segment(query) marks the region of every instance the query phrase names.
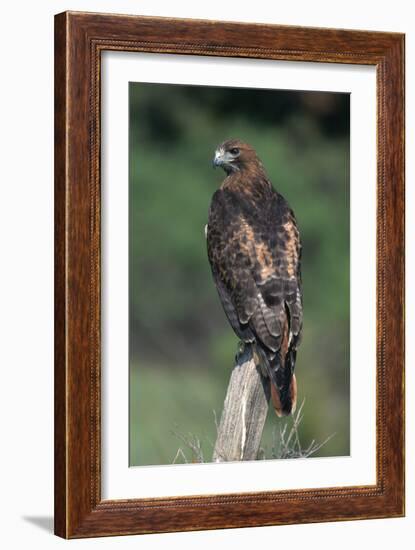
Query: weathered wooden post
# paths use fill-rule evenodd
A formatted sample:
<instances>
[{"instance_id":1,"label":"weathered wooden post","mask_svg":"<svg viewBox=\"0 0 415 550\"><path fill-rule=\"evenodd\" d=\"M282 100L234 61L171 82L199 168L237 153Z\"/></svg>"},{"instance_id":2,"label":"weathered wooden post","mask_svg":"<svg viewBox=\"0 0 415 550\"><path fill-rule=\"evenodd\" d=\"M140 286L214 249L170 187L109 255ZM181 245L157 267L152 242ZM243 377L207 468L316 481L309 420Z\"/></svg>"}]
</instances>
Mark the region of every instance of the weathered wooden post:
<instances>
[{"instance_id":1,"label":"weathered wooden post","mask_svg":"<svg viewBox=\"0 0 415 550\"><path fill-rule=\"evenodd\" d=\"M236 461L257 459L262 434L268 410L270 394L270 381L262 376L260 367L256 365L252 353L251 346L246 346L244 353L239 355L231 374L214 448L212 460L216 462Z\"/></svg>"}]
</instances>

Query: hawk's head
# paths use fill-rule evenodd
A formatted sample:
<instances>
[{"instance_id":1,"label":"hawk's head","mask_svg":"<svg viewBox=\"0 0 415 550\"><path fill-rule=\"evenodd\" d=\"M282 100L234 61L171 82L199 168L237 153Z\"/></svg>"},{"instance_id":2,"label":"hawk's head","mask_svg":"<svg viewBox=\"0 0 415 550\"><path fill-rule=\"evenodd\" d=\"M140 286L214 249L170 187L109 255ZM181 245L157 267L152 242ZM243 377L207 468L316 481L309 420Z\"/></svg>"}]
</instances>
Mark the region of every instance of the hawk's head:
<instances>
[{"instance_id":1,"label":"hawk's head","mask_svg":"<svg viewBox=\"0 0 415 550\"><path fill-rule=\"evenodd\" d=\"M213 161L213 165L222 167L227 174L243 170L255 166L262 166L260 161L256 154L255 150L248 144L238 139L232 139L224 142L217 147Z\"/></svg>"}]
</instances>

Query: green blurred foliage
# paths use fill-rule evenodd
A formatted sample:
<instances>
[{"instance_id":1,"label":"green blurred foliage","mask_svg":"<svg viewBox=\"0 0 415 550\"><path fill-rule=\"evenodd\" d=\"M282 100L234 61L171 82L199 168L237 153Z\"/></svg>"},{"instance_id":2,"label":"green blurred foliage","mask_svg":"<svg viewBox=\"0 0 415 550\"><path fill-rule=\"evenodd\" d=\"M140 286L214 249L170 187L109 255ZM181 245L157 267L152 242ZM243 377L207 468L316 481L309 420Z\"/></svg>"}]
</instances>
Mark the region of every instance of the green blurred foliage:
<instances>
[{"instance_id":1,"label":"green blurred foliage","mask_svg":"<svg viewBox=\"0 0 415 550\"><path fill-rule=\"evenodd\" d=\"M321 441L331 434L336 434L319 452L320 456L348 455L349 449L349 96L344 94L130 83L130 371L130 464L171 464L181 443L172 431L196 434L205 444L205 456L209 456L215 437L214 411L220 415L238 340L227 322L214 286L207 257L204 232L211 196L223 181L224 172L212 170L212 158L217 144L232 137L239 138L253 145L263 162L276 189L286 197L296 214L303 242L304 331L296 368L300 402L305 397L304 419L300 427L300 434L305 446L312 439ZM272 431L279 419L270 411L262 441L265 450L272 448Z\"/></svg>"}]
</instances>

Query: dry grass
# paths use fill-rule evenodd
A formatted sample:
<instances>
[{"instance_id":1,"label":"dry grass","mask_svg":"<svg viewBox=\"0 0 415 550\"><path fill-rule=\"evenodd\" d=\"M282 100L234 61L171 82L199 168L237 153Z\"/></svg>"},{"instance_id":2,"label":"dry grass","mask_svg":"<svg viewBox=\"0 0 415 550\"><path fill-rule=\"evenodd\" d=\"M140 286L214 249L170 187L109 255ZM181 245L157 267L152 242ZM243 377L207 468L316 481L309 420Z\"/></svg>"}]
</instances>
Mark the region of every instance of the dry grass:
<instances>
[{"instance_id":1,"label":"dry grass","mask_svg":"<svg viewBox=\"0 0 415 550\"><path fill-rule=\"evenodd\" d=\"M204 463L205 461L202 448L202 443L200 439L192 433L184 434L182 433L177 430L173 430L173 434L183 443L188 454L190 451L190 457L183 451L182 447L179 447L173 461L173 464L178 463L178 459L181 457L184 463Z\"/></svg>"},{"instance_id":2,"label":"dry grass","mask_svg":"<svg viewBox=\"0 0 415 550\"><path fill-rule=\"evenodd\" d=\"M271 450L271 457L264 456L263 458L282 459L303 458L307 458L313 455L327 443L335 434L332 434L320 443L312 440L305 448L300 440L299 433L299 427L303 418L303 411L305 400L303 400L299 408L291 420L287 421L277 429L277 427L274 428L273 437L273 442Z\"/></svg>"},{"instance_id":3,"label":"dry grass","mask_svg":"<svg viewBox=\"0 0 415 550\"><path fill-rule=\"evenodd\" d=\"M303 412L305 400L303 400L297 412L284 423L274 429L270 456L269 457L263 447L259 448L257 460L274 459L282 459L307 458L313 455L325 445L335 434L332 434L320 443L313 440L306 446L301 442L299 434L299 427L304 417ZM182 446L179 447L173 460L173 464L180 463L199 463L210 462L205 459L202 447L203 443L199 437L191 433L183 434L177 428L171 432L182 442ZM218 428L217 417L215 411L213 411L216 428ZM214 444L210 441L206 441L213 452Z\"/></svg>"}]
</instances>

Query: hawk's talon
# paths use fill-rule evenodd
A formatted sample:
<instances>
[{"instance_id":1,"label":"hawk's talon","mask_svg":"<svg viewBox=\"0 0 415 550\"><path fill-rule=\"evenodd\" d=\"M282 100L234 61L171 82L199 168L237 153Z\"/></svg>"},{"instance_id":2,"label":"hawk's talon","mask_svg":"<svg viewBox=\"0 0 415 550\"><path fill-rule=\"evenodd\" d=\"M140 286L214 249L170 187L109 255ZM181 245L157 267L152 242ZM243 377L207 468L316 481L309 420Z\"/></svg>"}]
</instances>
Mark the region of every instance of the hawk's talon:
<instances>
[{"instance_id":1,"label":"hawk's talon","mask_svg":"<svg viewBox=\"0 0 415 550\"><path fill-rule=\"evenodd\" d=\"M235 363L239 363L242 362L242 359L246 352L247 346L250 345L242 341L239 341L238 344L237 351L235 355Z\"/></svg>"}]
</instances>

